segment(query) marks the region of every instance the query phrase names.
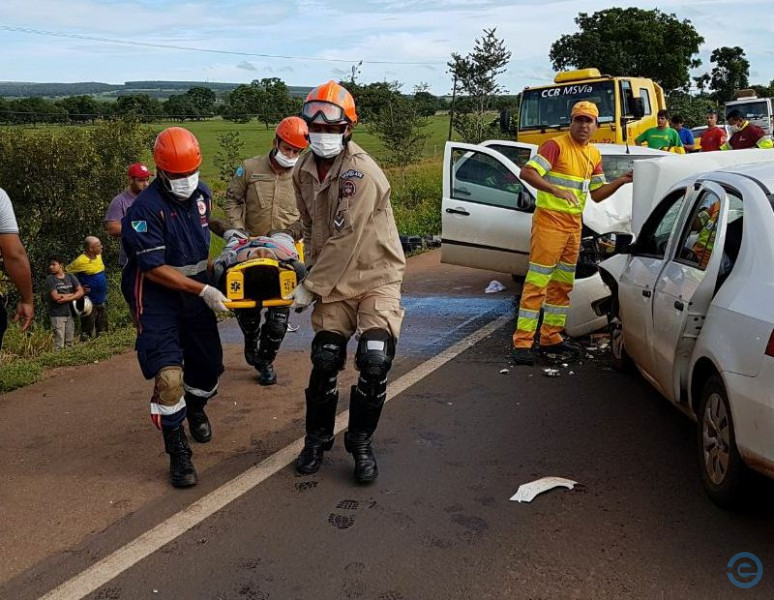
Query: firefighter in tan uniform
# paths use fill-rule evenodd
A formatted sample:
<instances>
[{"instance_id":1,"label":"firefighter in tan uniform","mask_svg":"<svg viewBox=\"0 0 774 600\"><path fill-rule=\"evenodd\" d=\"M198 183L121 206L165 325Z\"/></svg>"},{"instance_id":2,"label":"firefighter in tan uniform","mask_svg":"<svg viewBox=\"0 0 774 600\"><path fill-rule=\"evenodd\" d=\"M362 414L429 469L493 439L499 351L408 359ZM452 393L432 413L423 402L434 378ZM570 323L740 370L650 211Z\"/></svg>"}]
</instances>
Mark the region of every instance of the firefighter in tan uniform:
<instances>
[{"instance_id":1,"label":"firefighter in tan uniform","mask_svg":"<svg viewBox=\"0 0 774 600\"><path fill-rule=\"evenodd\" d=\"M355 461L354 477L359 484L373 481L379 475L371 443L386 398L387 376L393 360L404 312L400 305L400 290L405 268L405 261L390 203L390 186L384 174L371 157L351 140L353 126L358 122L353 98L343 87L331 81L310 91L302 108L302 116L309 125L311 153L303 156L292 174L301 219L309 273L293 293L293 308L302 310L314 302L312 323L315 334L311 353L312 369L306 395L306 434L304 447L294 465L301 474L316 473L321 466L324 451L332 448L335 416L338 401L337 376L346 363L346 344L355 333L359 341L355 357L360 379L351 389L349 423L344 445Z\"/></svg>"},{"instance_id":2,"label":"firefighter in tan uniform","mask_svg":"<svg viewBox=\"0 0 774 600\"><path fill-rule=\"evenodd\" d=\"M291 173L301 153L308 145L308 129L305 121L297 117L287 117L277 127L271 153L246 160L237 169L226 194L226 210L231 228L243 230L253 237L268 235L271 231L288 230L297 238L300 234L299 212L297 208ZM266 309L265 322L261 328L261 308L235 310L245 341L244 354L247 363L259 371L258 383L262 385L276 384L276 375L273 364L288 327L289 308L275 307Z\"/></svg>"}]
</instances>

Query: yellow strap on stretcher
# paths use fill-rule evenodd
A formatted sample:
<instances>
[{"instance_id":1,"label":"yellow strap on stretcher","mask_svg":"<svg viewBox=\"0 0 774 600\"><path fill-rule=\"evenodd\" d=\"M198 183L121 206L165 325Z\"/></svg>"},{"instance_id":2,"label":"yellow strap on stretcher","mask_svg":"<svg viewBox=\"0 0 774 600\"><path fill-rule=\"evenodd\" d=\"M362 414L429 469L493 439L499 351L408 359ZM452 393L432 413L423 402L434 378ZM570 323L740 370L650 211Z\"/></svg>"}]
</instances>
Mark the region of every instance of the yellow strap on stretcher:
<instances>
[{"instance_id":1,"label":"yellow strap on stretcher","mask_svg":"<svg viewBox=\"0 0 774 600\"><path fill-rule=\"evenodd\" d=\"M224 303L228 309L264 307L282 307L292 305L292 300L283 299L291 294L297 285L296 274L294 270L280 267L280 263L276 260L268 258L255 258L231 267L227 272L226 281L226 295L229 301ZM262 300L253 300L244 297L244 270L256 266L272 267L278 271L281 298Z\"/></svg>"}]
</instances>

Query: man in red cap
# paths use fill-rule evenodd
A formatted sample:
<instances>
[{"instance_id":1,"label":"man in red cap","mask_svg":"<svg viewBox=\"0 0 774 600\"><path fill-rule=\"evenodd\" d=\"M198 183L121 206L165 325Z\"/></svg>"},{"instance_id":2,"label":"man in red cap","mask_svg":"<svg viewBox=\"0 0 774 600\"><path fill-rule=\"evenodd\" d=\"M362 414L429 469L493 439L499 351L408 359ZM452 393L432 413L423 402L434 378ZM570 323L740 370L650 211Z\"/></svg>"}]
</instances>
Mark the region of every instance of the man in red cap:
<instances>
[{"instance_id":1,"label":"man in red cap","mask_svg":"<svg viewBox=\"0 0 774 600\"><path fill-rule=\"evenodd\" d=\"M121 221L129 208L140 193L149 185L151 173L147 166L138 162L130 165L127 170L127 175L129 179L129 185L122 193L113 198L106 213L104 221L105 230L112 238L121 239ZM127 262L127 258L121 246L119 256L119 266L124 267Z\"/></svg>"},{"instance_id":2,"label":"man in red cap","mask_svg":"<svg viewBox=\"0 0 774 600\"><path fill-rule=\"evenodd\" d=\"M570 131L541 144L537 153L521 170L521 179L537 190L536 208L532 221L529 268L522 291L516 330L513 336L514 360L517 364L534 364L533 344L541 309L543 314L540 338L540 351L560 354L575 353L573 347L566 343L561 335L569 309L569 295L573 287L580 246L583 210L588 196L597 203L607 198L623 185L632 181L631 172L609 183L606 182L599 150L589 143L598 126L598 108L593 102L582 101L575 104L571 112Z\"/></svg>"}]
</instances>

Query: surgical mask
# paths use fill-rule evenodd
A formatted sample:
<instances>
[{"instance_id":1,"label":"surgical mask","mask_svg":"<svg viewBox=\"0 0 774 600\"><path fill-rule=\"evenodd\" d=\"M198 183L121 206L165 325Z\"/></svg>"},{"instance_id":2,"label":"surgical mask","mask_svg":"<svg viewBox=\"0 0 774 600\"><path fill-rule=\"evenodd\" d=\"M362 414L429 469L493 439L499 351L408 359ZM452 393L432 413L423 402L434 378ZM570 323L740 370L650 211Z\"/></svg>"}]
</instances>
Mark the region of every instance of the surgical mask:
<instances>
[{"instance_id":1,"label":"surgical mask","mask_svg":"<svg viewBox=\"0 0 774 600\"><path fill-rule=\"evenodd\" d=\"M290 168L294 167L298 160L297 156L292 158L288 157L282 153L279 149L276 149L274 156L275 161L283 168Z\"/></svg>"},{"instance_id":2,"label":"surgical mask","mask_svg":"<svg viewBox=\"0 0 774 600\"><path fill-rule=\"evenodd\" d=\"M740 131L742 129L737 125L732 125L730 126L730 130L732 133L736 133Z\"/></svg>"},{"instance_id":3,"label":"surgical mask","mask_svg":"<svg viewBox=\"0 0 774 600\"><path fill-rule=\"evenodd\" d=\"M321 158L331 158L336 156L341 153L344 147L343 134L333 133L309 133L311 151L317 156Z\"/></svg>"},{"instance_id":4,"label":"surgical mask","mask_svg":"<svg viewBox=\"0 0 774 600\"><path fill-rule=\"evenodd\" d=\"M177 179L168 179L169 187L172 194L180 200L186 200L191 197L198 187L199 177L199 173L198 171L188 177Z\"/></svg>"}]
</instances>

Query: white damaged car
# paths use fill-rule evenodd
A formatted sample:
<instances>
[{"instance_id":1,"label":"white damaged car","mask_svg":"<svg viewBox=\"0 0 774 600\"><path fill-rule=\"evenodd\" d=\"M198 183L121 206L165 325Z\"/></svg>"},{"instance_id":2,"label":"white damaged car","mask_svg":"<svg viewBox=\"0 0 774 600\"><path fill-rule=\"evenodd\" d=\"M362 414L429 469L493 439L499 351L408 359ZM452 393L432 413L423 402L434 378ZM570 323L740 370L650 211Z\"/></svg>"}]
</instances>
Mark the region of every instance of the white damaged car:
<instances>
[{"instance_id":1,"label":"white damaged car","mask_svg":"<svg viewBox=\"0 0 774 600\"><path fill-rule=\"evenodd\" d=\"M447 141L444 157L443 178L441 262L507 273L517 277L524 277L528 271L531 222L535 208L536 190L520 180L520 169L537 151L536 145L500 140L490 140L477 145ZM608 319L595 313L593 305L610 294L597 272L597 254L596 235L611 231L631 232L632 212L632 185L626 185L600 204L587 200L583 214L584 238L576 274L576 282L570 297L571 305L565 328L570 336L586 334L606 326ZM602 154L604 171L609 181L633 169L634 164L645 160L674 155L650 148L609 144L595 144Z\"/></svg>"},{"instance_id":2,"label":"white damaged car","mask_svg":"<svg viewBox=\"0 0 774 600\"><path fill-rule=\"evenodd\" d=\"M708 495L721 506L731 506L740 499L748 468L774 478L774 258L774 153L765 149L712 154L719 156L685 162L671 160L634 167L635 181L650 182L635 191L635 205L643 216L635 215L637 241L622 248L628 236L616 236L619 254L601 263L598 269L612 291L609 312L613 315L612 350L619 368L631 363L668 400L698 423L696 448L700 459L701 478ZM715 170L696 174L697 167L712 165ZM718 163L733 161L744 164L718 167Z\"/></svg>"}]
</instances>

